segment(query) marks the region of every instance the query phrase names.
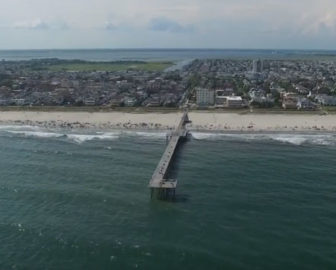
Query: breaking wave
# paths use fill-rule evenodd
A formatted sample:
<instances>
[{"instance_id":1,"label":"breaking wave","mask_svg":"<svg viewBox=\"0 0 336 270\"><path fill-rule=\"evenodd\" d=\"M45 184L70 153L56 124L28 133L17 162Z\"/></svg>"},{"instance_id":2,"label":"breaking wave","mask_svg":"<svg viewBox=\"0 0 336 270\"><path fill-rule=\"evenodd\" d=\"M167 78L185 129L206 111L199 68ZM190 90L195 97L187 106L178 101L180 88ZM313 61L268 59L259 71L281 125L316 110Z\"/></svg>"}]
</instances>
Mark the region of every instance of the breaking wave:
<instances>
[{"instance_id":1,"label":"breaking wave","mask_svg":"<svg viewBox=\"0 0 336 270\"><path fill-rule=\"evenodd\" d=\"M53 138L71 141L80 144L88 141L99 140L116 140L122 137L139 137L150 140L165 140L167 132L159 131L139 131L123 130L106 132L102 131L84 133L73 130L72 133L68 131L59 129L51 130L35 126L4 125L0 125L0 134L11 134L15 136L31 137L36 138ZM299 145L309 144L318 145L336 145L336 134L311 134L287 133L289 134L282 133L278 134L272 133L222 133L200 132L191 132L193 140L224 140L252 142L263 141L273 141L286 144Z\"/></svg>"},{"instance_id":2,"label":"breaking wave","mask_svg":"<svg viewBox=\"0 0 336 270\"><path fill-rule=\"evenodd\" d=\"M320 145L336 145L336 135L330 134L270 134L232 134L212 133L192 132L192 137L197 140L229 140L252 141L274 141L288 144L297 145L309 144Z\"/></svg>"},{"instance_id":3,"label":"breaking wave","mask_svg":"<svg viewBox=\"0 0 336 270\"><path fill-rule=\"evenodd\" d=\"M151 139L164 139L166 138L167 132L148 132L140 131L137 131L133 132L127 132L126 134L130 135L131 136L137 136Z\"/></svg>"},{"instance_id":4,"label":"breaking wave","mask_svg":"<svg viewBox=\"0 0 336 270\"><path fill-rule=\"evenodd\" d=\"M53 132L33 131L7 131L8 133L21 135L26 137L45 138L63 138L61 137L68 139L77 143L82 143L87 141L96 140L114 140L119 138L118 134L113 133L93 134L65 134Z\"/></svg>"},{"instance_id":5,"label":"breaking wave","mask_svg":"<svg viewBox=\"0 0 336 270\"><path fill-rule=\"evenodd\" d=\"M67 134L66 137L71 140L78 143L82 143L87 141L96 140L115 140L119 138L119 137L117 134L113 133L106 133L102 134L96 134L92 135L82 134Z\"/></svg>"},{"instance_id":6,"label":"breaking wave","mask_svg":"<svg viewBox=\"0 0 336 270\"><path fill-rule=\"evenodd\" d=\"M44 129L40 127L32 126L0 126L0 132L7 134L12 134L17 136L37 138L61 138L78 143L83 143L87 141L100 140L115 140L123 136L126 137L141 137L147 139L166 139L166 132L144 131L122 131L102 132L98 131L93 133L92 132L84 133L79 132L77 133L70 133L59 129L55 130Z\"/></svg>"},{"instance_id":7,"label":"breaking wave","mask_svg":"<svg viewBox=\"0 0 336 270\"><path fill-rule=\"evenodd\" d=\"M17 134L22 135L28 137L45 138L56 138L66 136L63 134L51 132L33 131L19 131L7 130L8 133Z\"/></svg>"},{"instance_id":8,"label":"breaking wave","mask_svg":"<svg viewBox=\"0 0 336 270\"><path fill-rule=\"evenodd\" d=\"M41 128L37 126L23 125L0 125L0 130L6 130L4 131L9 130L7 131L14 130L40 130Z\"/></svg>"}]
</instances>

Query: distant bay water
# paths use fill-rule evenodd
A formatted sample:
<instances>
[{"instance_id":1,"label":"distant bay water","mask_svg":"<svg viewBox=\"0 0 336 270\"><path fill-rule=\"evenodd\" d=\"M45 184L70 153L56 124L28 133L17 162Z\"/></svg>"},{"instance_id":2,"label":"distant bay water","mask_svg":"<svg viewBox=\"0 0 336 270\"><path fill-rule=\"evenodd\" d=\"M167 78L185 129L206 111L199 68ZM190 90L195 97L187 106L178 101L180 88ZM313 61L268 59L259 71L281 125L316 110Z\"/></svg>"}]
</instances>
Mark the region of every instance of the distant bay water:
<instances>
[{"instance_id":1,"label":"distant bay water","mask_svg":"<svg viewBox=\"0 0 336 270\"><path fill-rule=\"evenodd\" d=\"M336 269L336 167L336 138L334 134L233 134L193 133L193 137L183 146L177 157L178 165L173 168L179 182L176 203L151 201L147 184L165 147L165 132L88 131L76 130L47 130L36 127L22 126L0 126L0 269L142 269L146 270L190 269L194 270L215 269L289 269Z\"/></svg>"},{"instance_id":2,"label":"distant bay water","mask_svg":"<svg viewBox=\"0 0 336 270\"><path fill-rule=\"evenodd\" d=\"M234 49L86 49L88 50L80 49L77 50L74 49L70 50L0 50L0 60L12 61L50 58L69 59L77 59L89 61L131 61L135 60L140 61L174 61L176 62L197 59L203 59L208 58L213 59L220 58L300 58L313 57L317 56L319 57L336 56L336 51L301 50L258 50L246 49L242 50Z\"/></svg>"}]
</instances>

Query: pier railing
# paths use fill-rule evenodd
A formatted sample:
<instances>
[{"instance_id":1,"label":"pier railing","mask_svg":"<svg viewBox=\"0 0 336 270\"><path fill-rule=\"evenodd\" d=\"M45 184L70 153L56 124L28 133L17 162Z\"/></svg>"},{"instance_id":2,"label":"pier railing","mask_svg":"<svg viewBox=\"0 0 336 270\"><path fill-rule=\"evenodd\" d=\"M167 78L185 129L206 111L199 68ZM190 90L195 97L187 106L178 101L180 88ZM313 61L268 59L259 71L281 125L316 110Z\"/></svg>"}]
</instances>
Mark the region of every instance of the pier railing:
<instances>
[{"instance_id":1,"label":"pier railing","mask_svg":"<svg viewBox=\"0 0 336 270\"><path fill-rule=\"evenodd\" d=\"M185 139L188 135L188 131L186 128L186 124L190 123L189 117L187 112L184 112L182 117L177 127L171 134L167 135L168 141L167 146L154 172L149 184L149 188L151 189L151 197L155 196L161 199L174 198L177 185L177 179L168 179L168 173L175 156L178 147L181 142L181 139Z\"/></svg>"}]
</instances>

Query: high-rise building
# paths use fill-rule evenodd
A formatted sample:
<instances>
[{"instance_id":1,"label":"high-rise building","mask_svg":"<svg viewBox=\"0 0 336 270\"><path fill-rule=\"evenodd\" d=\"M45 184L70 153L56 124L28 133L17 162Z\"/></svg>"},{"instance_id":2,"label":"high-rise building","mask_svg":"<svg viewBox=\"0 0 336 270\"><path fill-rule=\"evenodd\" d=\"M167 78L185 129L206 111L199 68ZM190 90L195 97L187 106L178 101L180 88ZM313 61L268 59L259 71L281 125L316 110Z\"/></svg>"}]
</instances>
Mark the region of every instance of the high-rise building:
<instances>
[{"instance_id":1,"label":"high-rise building","mask_svg":"<svg viewBox=\"0 0 336 270\"><path fill-rule=\"evenodd\" d=\"M254 60L253 61L253 65L252 72L255 73L261 73L263 70L263 64L262 60L258 59Z\"/></svg>"},{"instance_id":2,"label":"high-rise building","mask_svg":"<svg viewBox=\"0 0 336 270\"><path fill-rule=\"evenodd\" d=\"M197 105L202 106L209 106L214 105L215 101L215 91L210 89L200 88L196 88L196 99Z\"/></svg>"}]
</instances>

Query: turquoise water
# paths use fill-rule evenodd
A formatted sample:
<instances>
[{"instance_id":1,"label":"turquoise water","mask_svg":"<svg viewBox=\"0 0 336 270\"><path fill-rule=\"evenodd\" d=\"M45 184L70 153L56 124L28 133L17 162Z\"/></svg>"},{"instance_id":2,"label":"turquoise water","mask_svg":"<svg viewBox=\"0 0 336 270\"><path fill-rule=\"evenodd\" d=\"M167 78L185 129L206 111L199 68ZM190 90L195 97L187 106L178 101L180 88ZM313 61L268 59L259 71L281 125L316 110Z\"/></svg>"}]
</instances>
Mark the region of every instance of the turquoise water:
<instances>
[{"instance_id":1,"label":"turquoise water","mask_svg":"<svg viewBox=\"0 0 336 270\"><path fill-rule=\"evenodd\" d=\"M3 126L0 130L0 269L335 269L336 265L336 136L331 134L320 135L284 134L218 135L194 133L194 137L184 145L178 155L178 165L173 169L179 180L177 202L150 201L147 184L165 147L165 134L145 132L91 132L56 130L47 131L37 128Z\"/></svg>"}]
</instances>

